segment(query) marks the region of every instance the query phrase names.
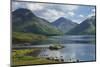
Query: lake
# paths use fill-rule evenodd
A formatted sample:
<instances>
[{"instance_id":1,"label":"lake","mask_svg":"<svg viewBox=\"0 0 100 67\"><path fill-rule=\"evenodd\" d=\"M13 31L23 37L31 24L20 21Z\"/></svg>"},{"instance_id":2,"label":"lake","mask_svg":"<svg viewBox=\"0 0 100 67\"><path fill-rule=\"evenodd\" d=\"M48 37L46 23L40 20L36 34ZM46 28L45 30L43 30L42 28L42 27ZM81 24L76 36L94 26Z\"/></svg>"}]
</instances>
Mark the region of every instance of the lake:
<instances>
[{"instance_id":1,"label":"lake","mask_svg":"<svg viewBox=\"0 0 100 67\"><path fill-rule=\"evenodd\" d=\"M76 35L78 36L74 35L70 35L68 36L53 36L49 37L49 39L45 41L39 42L43 45L37 45L39 46L36 45L35 47L49 47L50 45L59 44L65 46L65 48L57 50L44 49L42 50L41 51L39 55L41 57L48 57L59 58L63 58L64 60L64 62L69 62L77 60L82 61L95 61L96 59L96 55L95 57L96 52L95 49L96 51L95 47L96 49L95 40L95 36L93 35Z\"/></svg>"},{"instance_id":2,"label":"lake","mask_svg":"<svg viewBox=\"0 0 100 67\"><path fill-rule=\"evenodd\" d=\"M47 58L51 59L49 58L58 59L64 59L64 62L72 62L76 61L74 62L79 61L95 61L96 59L96 51L95 36L93 35L69 35L65 36L52 36L48 37L48 40L42 41L41 41L37 43L38 45L33 44L28 46L24 46L22 47L32 48L36 47L37 48L39 47L40 49L40 47L44 49L41 49L41 50L37 56L41 58L44 57L42 58ZM57 50L51 50L47 47L53 46L51 45L56 45L54 44L59 44L65 47ZM35 55L34 53L33 55Z\"/></svg>"}]
</instances>

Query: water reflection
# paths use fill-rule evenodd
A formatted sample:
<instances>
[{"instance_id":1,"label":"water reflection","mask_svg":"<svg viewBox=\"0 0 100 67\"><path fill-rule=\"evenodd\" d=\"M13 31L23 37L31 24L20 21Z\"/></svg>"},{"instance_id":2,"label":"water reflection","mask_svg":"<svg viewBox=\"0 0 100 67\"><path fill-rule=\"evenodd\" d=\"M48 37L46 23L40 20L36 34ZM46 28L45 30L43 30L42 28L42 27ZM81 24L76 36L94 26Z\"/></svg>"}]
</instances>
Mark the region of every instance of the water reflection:
<instances>
[{"instance_id":1,"label":"water reflection","mask_svg":"<svg viewBox=\"0 0 100 67\"><path fill-rule=\"evenodd\" d=\"M53 43L52 44L40 45L41 47L45 46L50 47L48 46L53 45L54 42L55 44L55 40L58 44L59 43L62 45L67 46L65 48L57 50L52 50L48 49L42 50L41 51L39 55L39 57L52 58L56 59L56 58L60 59L63 58L64 60L64 62L81 61L91 61L95 60L95 36L66 36L62 37L58 36L54 36L50 38L48 42L50 42L48 43L52 42L53 39Z\"/></svg>"},{"instance_id":2,"label":"water reflection","mask_svg":"<svg viewBox=\"0 0 100 67\"><path fill-rule=\"evenodd\" d=\"M65 47L65 48L57 50L52 50L48 49L42 50L41 51L39 55L39 57L42 57L49 58L47 57L52 58L57 59L55 58L62 59L60 58L64 59L64 63L65 62L71 61L69 62L78 60L83 61L88 61L95 60L95 45L91 44L93 45L87 44L61 44L67 47Z\"/></svg>"},{"instance_id":3,"label":"water reflection","mask_svg":"<svg viewBox=\"0 0 100 67\"><path fill-rule=\"evenodd\" d=\"M69 43L70 44L71 43L72 44L72 43L75 44L78 43L79 45L80 43L86 43L87 44L88 43L94 42L95 43L95 35L68 35L68 36L51 36L48 38L48 40L43 41L36 43L35 44L40 44L40 45L43 45L43 44L61 43L61 44L66 44L66 43ZM34 43L33 44L34 44Z\"/></svg>"},{"instance_id":4,"label":"water reflection","mask_svg":"<svg viewBox=\"0 0 100 67\"><path fill-rule=\"evenodd\" d=\"M96 60L95 51L96 50L95 47L96 47L95 42L95 37L94 35L88 36L87 35L85 36L81 35L83 36L76 36L72 35L74 36L55 36L49 37L49 39L45 41L43 41L36 43L39 45L35 45L23 46L25 48L29 48L27 49L32 48L38 48L42 50L39 50L38 54L36 54L39 58L46 58L50 60L53 60L63 62L72 62L87 61L94 61ZM65 46L65 47L61 49L53 50L49 49L50 45L51 46L56 44L59 44L63 46ZM32 55L36 55L34 54L36 53L32 53ZM16 47L21 47L19 46L18 46ZM22 45L21 48L22 50Z\"/></svg>"}]
</instances>

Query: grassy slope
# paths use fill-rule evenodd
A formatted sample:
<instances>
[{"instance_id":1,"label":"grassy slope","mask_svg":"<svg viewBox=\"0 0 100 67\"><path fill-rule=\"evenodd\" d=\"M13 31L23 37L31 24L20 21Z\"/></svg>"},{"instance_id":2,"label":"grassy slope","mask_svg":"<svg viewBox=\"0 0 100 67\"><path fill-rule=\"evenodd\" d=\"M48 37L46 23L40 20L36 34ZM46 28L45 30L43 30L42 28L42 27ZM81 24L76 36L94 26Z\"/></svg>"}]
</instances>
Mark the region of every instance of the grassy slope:
<instances>
[{"instance_id":1,"label":"grassy slope","mask_svg":"<svg viewBox=\"0 0 100 67\"><path fill-rule=\"evenodd\" d=\"M41 35L30 33L26 33L18 32L14 32L12 33L13 43L29 43L43 40L47 39L47 37L43 35Z\"/></svg>"}]
</instances>

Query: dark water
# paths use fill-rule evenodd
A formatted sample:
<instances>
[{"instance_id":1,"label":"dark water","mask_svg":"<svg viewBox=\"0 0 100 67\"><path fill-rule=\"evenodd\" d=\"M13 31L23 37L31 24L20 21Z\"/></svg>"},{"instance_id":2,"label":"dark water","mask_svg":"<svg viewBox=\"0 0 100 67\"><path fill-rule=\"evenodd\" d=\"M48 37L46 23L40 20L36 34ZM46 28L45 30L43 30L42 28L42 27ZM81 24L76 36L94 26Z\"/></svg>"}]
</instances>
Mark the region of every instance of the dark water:
<instances>
[{"instance_id":1,"label":"dark water","mask_svg":"<svg viewBox=\"0 0 100 67\"><path fill-rule=\"evenodd\" d=\"M73 44L77 43L81 44L80 43L84 44L82 43L94 43L95 41L95 36L93 35L70 35L66 36L52 36L47 39L49 40L42 41L37 43L40 44L46 44L59 43L64 44L68 43L72 44L73 42Z\"/></svg>"},{"instance_id":2,"label":"dark water","mask_svg":"<svg viewBox=\"0 0 100 67\"><path fill-rule=\"evenodd\" d=\"M51 45L57 44L57 43L66 47L58 50L43 49L43 51L42 49L39 55L39 57L47 57L60 58L58 59L63 58L65 62L69 62L74 61L78 59L80 61L92 61L96 60L95 57L95 46L96 48L95 41L95 36L93 35L81 35L73 36L75 35L72 35L68 36L54 36L50 37L47 41L39 42L43 45L39 45L36 47L49 47Z\"/></svg>"}]
</instances>

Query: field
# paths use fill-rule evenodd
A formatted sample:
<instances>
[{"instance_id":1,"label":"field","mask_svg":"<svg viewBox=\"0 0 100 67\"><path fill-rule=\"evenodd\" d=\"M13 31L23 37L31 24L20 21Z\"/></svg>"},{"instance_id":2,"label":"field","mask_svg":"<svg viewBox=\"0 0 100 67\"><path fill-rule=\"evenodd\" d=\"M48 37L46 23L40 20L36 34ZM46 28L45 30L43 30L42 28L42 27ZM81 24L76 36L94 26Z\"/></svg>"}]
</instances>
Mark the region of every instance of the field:
<instances>
[{"instance_id":1,"label":"field","mask_svg":"<svg viewBox=\"0 0 100 67\"><path fill-rule=\"evenodd\" d=\"M12 52L12 66L24 65L37 64L45 64L54 63L58 63L58 61L52 60L50 60L46 58L42 58L35 55L37 51L38 52L42 49L35 48L33 49L13 49Z\"/></svg>"}]
</instances>

